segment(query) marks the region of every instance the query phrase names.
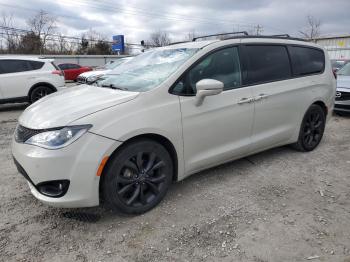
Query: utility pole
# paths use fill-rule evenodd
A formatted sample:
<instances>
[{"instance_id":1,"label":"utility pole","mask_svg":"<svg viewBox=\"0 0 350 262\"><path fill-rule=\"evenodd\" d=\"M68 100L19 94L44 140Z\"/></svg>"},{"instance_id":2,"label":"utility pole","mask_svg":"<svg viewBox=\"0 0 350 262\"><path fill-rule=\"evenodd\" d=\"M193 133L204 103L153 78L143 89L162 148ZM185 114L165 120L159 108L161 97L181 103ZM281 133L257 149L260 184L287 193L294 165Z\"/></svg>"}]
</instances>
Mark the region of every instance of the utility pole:
<instances>
[{"instance_id":1,"label":"utility pole","mask_svg":"<svg viewBox=\"0 0 350 262\"><path fill-rule=\"evenodd\" d=\"M254 27L256 32L256 35L261 35L261 34L263 31L263 26L258 24L258 25Z\"/></svg>"}]
</instances>

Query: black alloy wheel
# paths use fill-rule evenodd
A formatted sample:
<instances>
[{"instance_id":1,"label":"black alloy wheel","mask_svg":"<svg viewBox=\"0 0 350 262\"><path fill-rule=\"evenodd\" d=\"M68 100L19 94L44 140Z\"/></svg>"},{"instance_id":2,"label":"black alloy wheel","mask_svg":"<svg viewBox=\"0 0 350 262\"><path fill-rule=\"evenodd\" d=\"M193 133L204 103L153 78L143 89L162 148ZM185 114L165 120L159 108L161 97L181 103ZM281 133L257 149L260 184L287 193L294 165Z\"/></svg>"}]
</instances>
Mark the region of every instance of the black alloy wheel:
<instances>
[{"instance_id":1,"label":"black alloy wheel","mask_svg":"<svg viewBox=\"0 0 350 262\"><path fill-rule=\"evenodd\" d=\"M125 146L111 159L111 163L106 167L106 171L103 175L103 196L107 203L115 210L130 214L138 214L143 213L149 210L159 203L165 195L171 183L173 174L173 164L170 156L167 150L160 144L151 140L139 140Z\"/></svg>"},{"instance_id":2,"label":"black alloy wheel","mask_svg":"<svg viewBox=\"0 0 350 262\"><path fill-rule=\"evenodd\" d=\"M298 142L293 146L300 151L311 151L315 149L318 145L322 139L325 127L325 114L322 108L318 105L314 104L309 108L304 117L303 120L300 131L299 136Z\"/></svg>"},{"instance_id":3,"label":"black alloy wheel","mask_svg":"<svg viewBox=\"0 0 350 262\"><path fill-rule=\"evenodd\" d=\"M31 93L30 98L30 102L33 103L47 95L53 93L53 91L50 87L44 86L37 86L39 87L35 87L34 89Z\"/></svg>"}]
</instances>

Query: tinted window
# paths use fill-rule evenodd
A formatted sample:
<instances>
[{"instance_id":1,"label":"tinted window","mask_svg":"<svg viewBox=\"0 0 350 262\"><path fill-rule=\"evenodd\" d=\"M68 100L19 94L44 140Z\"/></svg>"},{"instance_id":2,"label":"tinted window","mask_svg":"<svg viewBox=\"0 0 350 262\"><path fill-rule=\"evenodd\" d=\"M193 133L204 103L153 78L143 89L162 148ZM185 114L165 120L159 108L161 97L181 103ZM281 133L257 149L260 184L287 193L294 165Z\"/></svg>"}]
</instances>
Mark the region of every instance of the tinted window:
<instances>
[{"instance_id":1,"label":"tinted window","mask_svg":"<svg viewBox=\"0 0 350 262\"><path fill-rule=\"evenodd\" d=\"M45 63L44 62L36 61L27 61L31 70L37 70L42 68Z\"/></svg>"},{"instance_id":2,"label":"tinted window","mask_svg":"<svg viewBox=\"0 0 350 262\"><path fill-rule=\"evenodd\" d=\"M68 69L67 64L59 64L58 66L61 70L65 70Z\"/></svg>"},{"instance_id":3,"label":"tinted window","mask_svg":"<svg viewBox=\"0 0 350 262\"><path fill-rule=\"evenodd\" d=\"M9 73L13 73L27 71L32 70L28 61L22 60L14 60L10 59L12 60L0 60L0 73L2 74Z\"/></svg>"},{"instance_id":4,"label":"tinted window","mask_svg":"<svg viewBox=\"0 0 350 262\"><path fill-rule=\"evenodd\" d=\"M232 47L217 51L211 54L206 57L189 71L177 84L174 88L173 92L177 94L187 94L187 95L196 93L196 88L195 86L197 82L203 79L214 79L220 81L224 83L224 90L227 90L239 87L241 86L241 74L240 65L237 47Z\"/></svg>"},{"instance_id":5,"label":"tinted window","mask_svg":"<svg viewBox=\"0 0 350 262\"><path fill-rule=\"evenodd\" d=\"M303 47L290 46L289 49L291 57L292 64L293 70L294 75L299 76L318 73L322 73L324 69L325 59L323 51L318 49Z\"/></svg>"},{"instance_id":6,"label":"tinted window","mask_svg":"<svg viewBox=\"0 0 350 262\"><path fill-rule=\"evenodd\" d=\"M81 67L79 65L73 64L67 64L67 68L68 67L67 69L79 69Z\"/></svg>"},{"instance_id":7,"label":"tinted window","mask_svg":"<svg viewBox=\"0 0 350 262\"><path fill-rule=\"evenodd\" d=\"M286 79L291 77L291 71L289 59L287 50L285 46L281 46L275 45L271 46L265 45L260 46L258 45L245 46L247 58L246 70L247 74L247 84L255 84Z\"/></svg>"}]
</instances>

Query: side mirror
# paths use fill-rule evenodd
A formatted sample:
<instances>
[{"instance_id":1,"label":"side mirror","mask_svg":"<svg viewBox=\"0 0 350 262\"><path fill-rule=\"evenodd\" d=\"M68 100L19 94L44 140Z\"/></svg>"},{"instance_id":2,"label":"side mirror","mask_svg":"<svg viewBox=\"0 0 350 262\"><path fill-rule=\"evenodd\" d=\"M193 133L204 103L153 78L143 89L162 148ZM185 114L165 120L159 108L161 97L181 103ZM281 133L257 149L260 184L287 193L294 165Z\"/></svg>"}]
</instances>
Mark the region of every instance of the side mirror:
<instances>
[{"instance_id":1,"label":"side mirror","mask_svg":"<svg viewBox=\"0 0 350 262\"><path fill-rule=\"evenodd\" d=\"M220 81L212 79L202 79L196 83L196 91L197 89L195 105L198 106L200 106L203 102L205 97L219 94L223 91L224 84Z\"/></svg>"}]
</instances>

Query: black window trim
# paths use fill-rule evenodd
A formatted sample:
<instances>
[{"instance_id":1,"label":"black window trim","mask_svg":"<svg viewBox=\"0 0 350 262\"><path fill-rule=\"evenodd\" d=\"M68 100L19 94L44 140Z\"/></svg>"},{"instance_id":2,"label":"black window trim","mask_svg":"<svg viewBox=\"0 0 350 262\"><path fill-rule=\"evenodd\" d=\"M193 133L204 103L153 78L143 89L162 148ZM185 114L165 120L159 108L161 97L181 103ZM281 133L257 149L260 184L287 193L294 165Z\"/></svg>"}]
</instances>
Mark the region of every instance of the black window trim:
<instances>
[{"instance_id":1,"label":"black window trim","mask_svg":"<svg viewBox=\"0 0 350 262\"><path fill-rule=\"evenodd\" d=\"M241 86L237 87L233 89L224 90L223 92L242 88L252 86L282 81L317 75L322 75L325 71L326 62L325 57L325 53L323 49L317 47L300 44L277 43L261 42L249 42L247 43L238 43L221 46L210 51L196 60L194 63L183 72L171 86L168 91L170 94L180 96L189 97L197 95L195 94L181 94L173 93L173 90L180 80L194 67L204 60L208 56L217 51L228 48L233 47L238 47L238 51L240 67L241 75ZM246 70L247 61L248 57L244 51L244 46L252 46L250 45L261 46L285 46L288 55L290 70L291 68L291 77L287 78L256 83L250 84L246 84L246 79L247 75ZM294 47L292 46L314 49L323 52L324 61L323 68L322 72L304 75L296 75L293 71L291 56L289 47Z\"/></svg>"},{"instance_id":2,"label":"black window trim","mask_svg":"<svg viewBox=\"0 0 350 262\"><path fill-rule=\"evenodd\" d=\"M318 75L322 75L325 71L326 63L326 59L325 53L323 49L311 46L295 44L290 44L288 45L287 46L288 52L289 54L291 67L292 65L291 57L290 54L290 47L295 47L306 48L313 49L319 51L321 51L323 54L323 67L321 72L317 72L303 75L297 75L293 73L293 78L298 78L311 76ZM293 72L293 68L292 66L292 70Z\"/></svg>"},{"instance_id":3,"label":"black window trim","mask_svg":"<svg viewBox=\"0 0 350 262\"><path fill-rule=\"evenodd\" d=\"M243 68L244 72L242 82L243 82L242 87L246 87L276 82L281 81L289 80L294 78L294 76L291 59L289 51L287 45L289 44L279 43L268 43L264 42L258 43L259 42L253 43L243 43L241 48L242 52L243 62ZM248 67L249 62L248 61L248 56L245 49L245 46L280 46L285 48L287 53L289 64L291 75L291 77L288 77L274 80L264 81L254 83L250 84L247 84L247 79L248 75L246 71Z\"/></svg>"},{"instance_id":4,"label":"black window trim","mask_svg":"<svg viewBox=\"0 0 350 262\"><path fill-rule=\"evenodd\" d=\"M240 57L241 57L240 44L236 43L235 44L231 44L223 46L218 47L210 51L196 60L196 61L191 64L191 66L186 69L177 79L171 86L168 91L170 94L180 96L189 97L196 96L196 94L179 94L172 92L175 87L189 71L199 64L210 55L218 51L229 48L233 47L237 47L238 49L238 53L241 75L241 85L237 87L231 89L223 90L223 92L229 91L241 88L243 87L242 82L243 78L242 73L242 63Z\"/></svg>"},{"instance_id":5,"label":"black window trim","mask_svg":"<svg viewBox=\"0 0 350 262\"><path fill-rule=\"evenodd\" d=\"M270 83L295 79L317 75L321 75L324 73L325 69L326 62L325 59L325 53L323 49L311 46L300 44L271 43L263 42L256 42L252 43L243 43L239 45L241 45L242 55L241 54L242 59L241 63L245 64L241 70L243 79L242 77L243 82L242 87L246 87L265 84ZM288 54L289 63L291 70L291 77L282 79L274 80L267 81L249 84L246 84L246 80L247 74L243 74L243 70L245 73L247 60L248 58L244 51L244 46L253 46L251 45L260 46L271 46L275 45L280 46L285 46ZM324 61L323 68L322 72L319 72L311 74L301 75L297 75L293 72L293 68L292 63L290 51L290 46L308 48L317 50L322 52L323 53Z\"/></svg>"},{"instance_id":6,"label":"black window trim","mask_svg":"<svg viewBox=\"0 0 350 262\"><path fill-rule=\"evenodd\" d=\"M13 61L26 63L25 64L28 70L17 71L13 72L1 73L0 71L0 75L7 74L14 74L18 73L34 71L42 69L42 68L45 64L45 62L41 61L32 60L19 58L13 58L15 59L7 58L3 58L5 59L0 59L0 61ZM31 62L37 62L42 63L41 67L37 69L34 69L31 64Z\"/></svg>"}]
</instances>

